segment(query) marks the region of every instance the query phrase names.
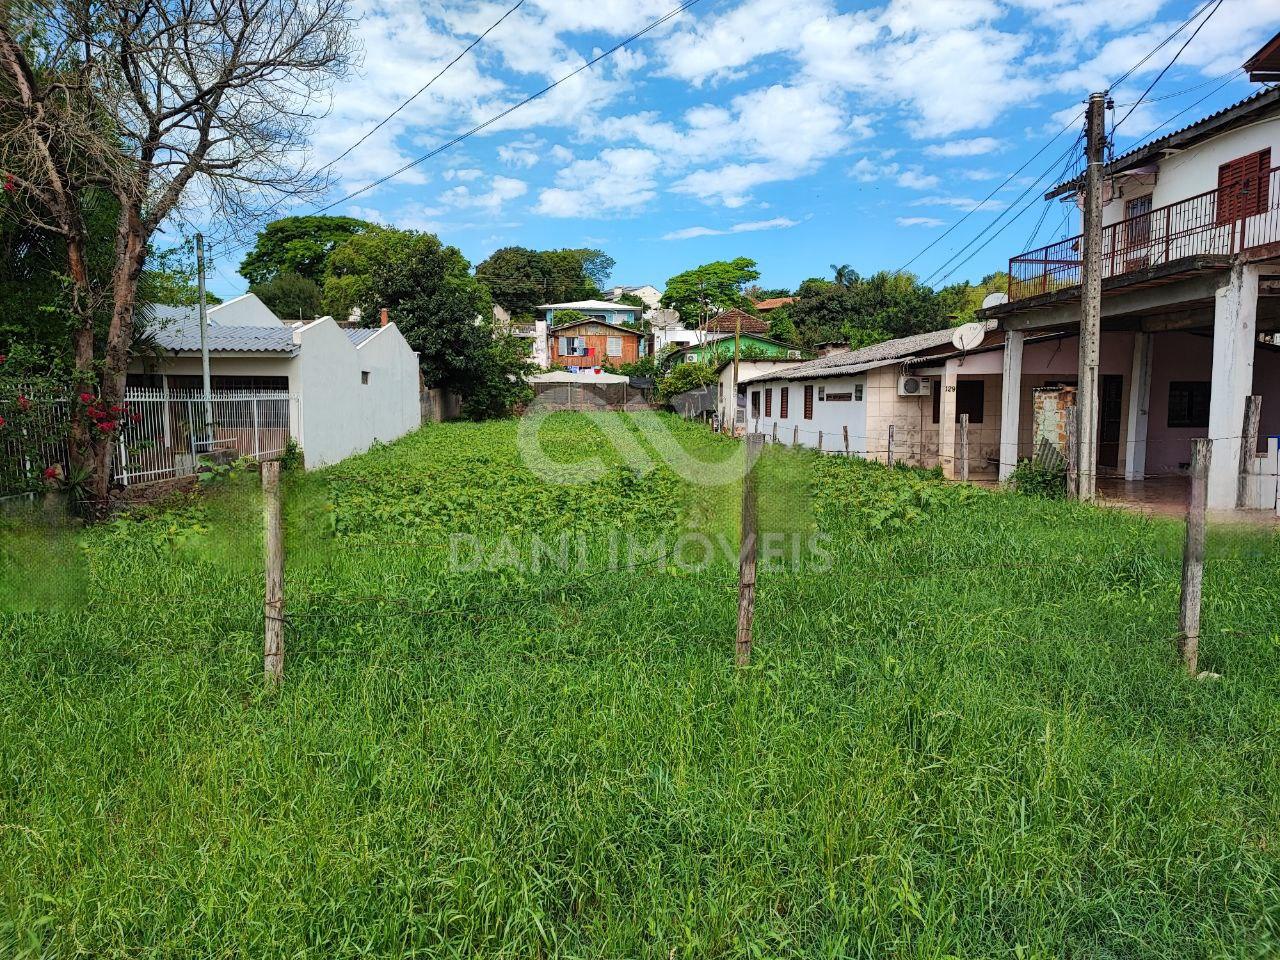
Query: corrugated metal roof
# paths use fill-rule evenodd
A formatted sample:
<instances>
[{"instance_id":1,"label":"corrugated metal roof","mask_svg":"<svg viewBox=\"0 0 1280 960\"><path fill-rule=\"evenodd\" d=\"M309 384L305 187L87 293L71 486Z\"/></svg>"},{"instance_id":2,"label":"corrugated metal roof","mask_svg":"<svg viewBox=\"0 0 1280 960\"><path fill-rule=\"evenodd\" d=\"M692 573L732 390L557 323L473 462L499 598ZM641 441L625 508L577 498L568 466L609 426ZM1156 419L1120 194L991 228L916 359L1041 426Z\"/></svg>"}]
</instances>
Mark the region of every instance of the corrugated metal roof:
<instances>
[{"instance_id":1,"label":"corrugated metal roof","mask_svg":"<svg viewBox=\"0 0 1280 960\"><path fill-rule=\"evenodd\" d=\"M210 323L207 328L207 339L210 352L231 352L297 354L298 347L293 338L293 329L287 326L259 327ZM200 328L197 308L154 307L152 311L151 331L156 341L163 349L175 352L198 352L200 348Z\"/></svg>"},{"instance_id":2,"label":"corrugated metal roof","mask_svg":"<svg viewBox=\"0 0 1280 960\"><path fill-rule=\"evenodd\" d=\"M596 300L585 300L583 301L539 305L534 309L543 310L571 310L586 311L591 310L616 311L629 310L633 311L639 308L615 302Z\"/></svg>"},{"instance_id":3,"label":"corrugated metal roof","mask_svg":"<svg viewBox=\"0 0 1280 960\"><path fill-rule=\"evenodd\" d=\"M877 367L914 358L917 352L951 344L955 328L946 328L941 330L924 333L888 341L845 353L833 354L776 372L769 372L753 378L749 382L814 379L853 375ZM997 328L996 320L985 321L985 328L989 332Z\"/></svg>"},{"instance_id":4,"label":"corrugated metal roof","mask_svg":"<svg viewBox=\"0 0 1280 960\"><path fill-rule=\"evenodd\" d=\"M1229 128L1234 121L1246 119L1280 104L1280 88L1265 88L1179 129L1136 147L1115 158L1104 167L1104 175L1117 173L1142 162L1168 148L1190 145L1202 136L1216 132L1223 127ZM1044 195L1050 199L1068 192L1084 182L1081 176L1058 184Z\"/></svg>"},{"instance_id":5,"label":"corrugated metal roof","mask_svg":"<svg viewBox=\"0 0 1280 960\"><path fill-rule=\"evenodd\" d=\"M367 341L379 332L380 327L374 328L348 328L344 331L349 339L357 348Z\"/></svg>"}]
</instances>

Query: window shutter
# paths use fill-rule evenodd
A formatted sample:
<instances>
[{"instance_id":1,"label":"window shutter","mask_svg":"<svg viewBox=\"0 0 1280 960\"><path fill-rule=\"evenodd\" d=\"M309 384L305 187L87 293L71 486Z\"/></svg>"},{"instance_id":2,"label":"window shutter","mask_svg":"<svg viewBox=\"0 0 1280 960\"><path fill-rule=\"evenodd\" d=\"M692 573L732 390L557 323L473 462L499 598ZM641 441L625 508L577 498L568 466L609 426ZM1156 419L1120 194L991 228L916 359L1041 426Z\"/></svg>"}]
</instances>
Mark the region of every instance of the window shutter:
<instances>
[{"instance_id":1,"label":"window shutter","mask_svg":"<svg viewBox=\"0 0 1280 960\"><path fill-rule=\"evenodd\" d=\"M789 388L784 386L780 390L780 409L779 413L780 419L785 419L788 417L789 397Z\"/></svg>"},{"instance_id":2,"label":"window shutter","mask_svg":"<svg viewBox=\"0 0 1280 960\"><path fill-rule=\"evenodd\" d=\"M1219 166L1216 221L1219 226L1262 213L1268 208L1271 152L1269 148L1228 162Z\"/></svg>"},{"instance_id":3,"label":"window shutter","mask_svg":"<svg viewBox=\"0 0 1280 960\"><path fill-rule=\"evenodd\" d=\"M766 388L764 392L764 415L768 417L772 416L772 388Z\"/></svg>"},{"instance_id":4,"label":"window shutter","mask_svg":"<svg viewBox=\"0 0 1280 960\"><path fill-rule=\"evenodd\" d=\"M568 344L568 338L564 336L560 336L558 339L558 353L562 356L567 355L569 351Z\"/></svg>"},{"instance_id":5,"label":"window shutter","mask_svg":"<svg viewBox=\"0 0 1280 960\"><path fill-rule=\"evenodd\" d=\"M803 397L804 401L804 409L803 413L804 419L809 420L813 419L814 389L812 385L805 385Z\"/></svg>"},{"instance_id":6,"label":"window shutter","mask_svg":"<svg viewBox=\"0 0 1280 960\"><path fill-rule=\"evenodd\" d=\"M760 414L760 391L756 390L751 392L751 414L753 418L758 418Z\"/></svg>"}]
</instances>

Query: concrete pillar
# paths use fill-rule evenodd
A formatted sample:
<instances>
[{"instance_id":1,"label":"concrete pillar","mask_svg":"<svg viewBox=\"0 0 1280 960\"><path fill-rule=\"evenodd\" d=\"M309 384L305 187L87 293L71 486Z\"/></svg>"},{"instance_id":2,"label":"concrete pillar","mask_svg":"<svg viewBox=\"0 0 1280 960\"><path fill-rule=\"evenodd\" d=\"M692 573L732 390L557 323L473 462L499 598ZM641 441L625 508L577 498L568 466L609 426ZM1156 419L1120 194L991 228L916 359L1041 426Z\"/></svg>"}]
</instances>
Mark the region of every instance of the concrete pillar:
<instances>
[{"instance_id":1,"label":"concrete pillar","mask_svg":"<svg viewBox=\"0 0 1280 960\"><path fill-rule=\"evenodd\" d=\"M1136 332L1134 336L1128 407L1125 465L1125 479L1131 481L1142 480L1145 474L1147 440L1153 349L1153 338L1150 333Z\"/></svg>"},{"instance_id":2,"label":"concrete pillar","mask_svg":"<svg viewBox=\"0 0 1280 960\"><path fill-rule=\"evenodd\" d=\"M943 374L934 386L941 390L939 409L938 439L939 461L946 478L955 479L958 475L958 469L954 459L956 447L956 419L958 362L954 359L946 362Z\"/></svg>"},{"instance_id":3,"label":"concrete pillar","mask_svg":"<svg viewBox=\"0 0 1280 960\"><path fill-rule=\"evenodd\" d=\"M1005 346L1003 357L1000 440L1000 457L999 480L1006 480L1017 467L1019 440L1019 426L1024 332L1011 330L1006 332Z\"/></svg>"},{"instance_id":4,"label":"concrete pillar","mask_svg":"<svg viewBox=\"0 0 1280 960\"><path fill-rule=\"evenodd\" d=\"M1233 509L1236 503L1240 457L1241 438L1246 401L1253 389L1253 370L1257 336L1256 325L1259 285L1259 268L1236 260L1225 283L1216 293L1212 356L1211 395L1208 434L1212 442L1211 464L1209 474L1207 504L1210 509Z\"/></svg>"}]
</instances>

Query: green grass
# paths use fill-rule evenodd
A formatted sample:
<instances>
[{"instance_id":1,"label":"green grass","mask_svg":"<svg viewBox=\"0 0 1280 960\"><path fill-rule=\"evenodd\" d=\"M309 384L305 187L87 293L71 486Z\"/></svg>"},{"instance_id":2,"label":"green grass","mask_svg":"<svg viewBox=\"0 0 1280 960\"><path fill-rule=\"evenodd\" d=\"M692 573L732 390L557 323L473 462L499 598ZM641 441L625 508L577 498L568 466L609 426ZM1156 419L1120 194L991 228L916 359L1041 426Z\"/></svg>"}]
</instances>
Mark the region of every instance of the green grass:
<instances>
[{"instance_id":1,"label":"green grass","mask_svg":"<svg viewBox=\"0 0 1280 960\"><path fill-rule=\"evenodd\" d=\"M746 672L731 667L736 570L724 557L703 571L647 565L603 574L610 532L732 533L738 509L737 489L692 487L667 468L642 476L607 453L594 418L557 414L547 425L547 448L569 461L599 453L609 462L597 482L553 489L518 464L513 423L439 425L326 471L290 479L287 682L274 694L261 684L260 503L246 478L194 504L80 534L7 528L0 598L0 957L1079 957L1269 957L1280 953L1280 552L1269 535L1214 531L1207 570L1202 665L1223 678L1198 684L1182 675L1175 652L1181 525L1064 503L976 491L838 458L770 451L761 469L762 529L828 533L833 569L809 552L760 577L754 662ZM563 532L588 544L582 570L448 569L449 534L458 530L489 546ZM734 444L677 421L667 421L684 447L708 460L728 456Z\"/></svg>"}]
</instances>

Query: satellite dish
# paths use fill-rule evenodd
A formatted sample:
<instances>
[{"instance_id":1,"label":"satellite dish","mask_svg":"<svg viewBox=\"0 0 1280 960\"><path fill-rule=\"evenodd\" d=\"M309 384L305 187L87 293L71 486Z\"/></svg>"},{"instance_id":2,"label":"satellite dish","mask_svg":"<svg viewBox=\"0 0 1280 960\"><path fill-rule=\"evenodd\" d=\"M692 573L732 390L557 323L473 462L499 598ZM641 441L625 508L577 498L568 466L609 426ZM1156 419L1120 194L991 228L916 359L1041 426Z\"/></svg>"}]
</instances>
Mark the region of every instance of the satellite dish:
<instances>
[{"instance_id":1,"label":"satellite dish","mask_svg":"<svg viewBox=\"0 0 1280 960\"><path fill-rule=\"evenodd\" d=\"M994 292L985 297L982 303L982 309L986 309L1007 303L1009 298L1007 294L1003 292Z\"/></svg>"},{"instance_id":2,"label":"satellite dish","mask_svg":"<svg viewBox=\"0 0 1280 960\"><path fill-rule=\"evenodd\" d=\"M952 340L953 344L958 350L967 351L973 350L982 343L986 332L986 325L980 322L975 322L962 325L954 330Z\"/></svg>"}]
</instances>

